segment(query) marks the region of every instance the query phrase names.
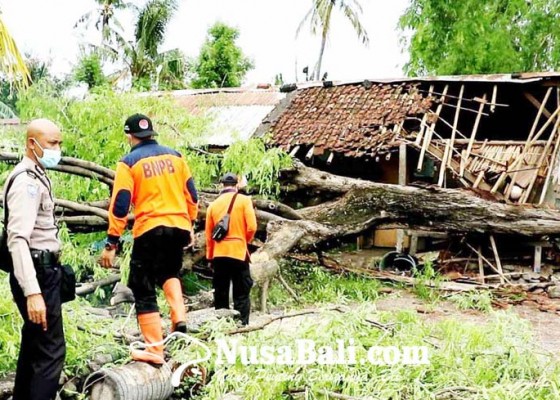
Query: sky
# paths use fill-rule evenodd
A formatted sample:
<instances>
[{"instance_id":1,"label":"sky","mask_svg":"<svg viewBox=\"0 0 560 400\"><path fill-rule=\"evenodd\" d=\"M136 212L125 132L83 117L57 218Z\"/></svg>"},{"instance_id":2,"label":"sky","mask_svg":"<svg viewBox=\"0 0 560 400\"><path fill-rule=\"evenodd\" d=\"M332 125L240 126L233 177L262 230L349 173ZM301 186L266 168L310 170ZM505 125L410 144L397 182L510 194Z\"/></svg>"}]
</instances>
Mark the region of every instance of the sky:
<instances>
[{"instance_id":1,"label":"sky","mask_svg":"<svg viewBox=\"0 0 560 400\"><path fill-rule=\"evenodd\" d=\"M306 76L301 72L306 65L311 72L318 57L321 37L311 35L309 25L305 26L296 39L296 30L312 4L310 0L179 0L179 9L168 27L167 37L162 50L178 48L188 57L196 58L206 37L208 28L218 21L237 28L240 33L238 44L246 55L253 60L255 67L246 77L245 84L273 82L275 75L281 73L285 82L304 81ZM323 59L322 72L328 72L328 80L354 80L378 78L391 78L403 76L402 68L407 58L401 51L397 26L398 19L408 5L409 0L394 0L383 2L372 0L360 0L364 10L361 19L371 40L367 48L358 39L349 22L338 11L333 18L332 28ZM79 43L85 39L95 40L98 34L93 26L87 35L73 28L75 23L83 15L97 7L94 0L0 0L0 8L3 19L21 51L44 60L50 60L53 73L60 75L70 72L79 55ZM132 14L126 13L119 18L132 36Z\"/></svg>"}]
</instances>

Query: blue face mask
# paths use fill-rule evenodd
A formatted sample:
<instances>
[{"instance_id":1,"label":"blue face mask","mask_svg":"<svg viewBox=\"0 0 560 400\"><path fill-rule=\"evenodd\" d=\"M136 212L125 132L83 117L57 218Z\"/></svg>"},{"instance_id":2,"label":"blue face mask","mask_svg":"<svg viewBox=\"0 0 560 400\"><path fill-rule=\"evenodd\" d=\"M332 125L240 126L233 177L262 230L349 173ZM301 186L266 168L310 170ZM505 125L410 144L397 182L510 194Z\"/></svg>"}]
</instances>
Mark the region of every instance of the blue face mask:
<instances>
[{"instance_id":1,"label":"blue face mask","mask_svg":"<svg viewBox=\"0 0 560 400\"><path fill-rule=\"evenodd\" d=\"M38 160L44 168L53 168L58 165L61 159L61 150L45 149L39 144L37 140L33 139L35 142L43 152L43 157L38 157L37 153L33 151Z\"/></svg>"}]
</instances>

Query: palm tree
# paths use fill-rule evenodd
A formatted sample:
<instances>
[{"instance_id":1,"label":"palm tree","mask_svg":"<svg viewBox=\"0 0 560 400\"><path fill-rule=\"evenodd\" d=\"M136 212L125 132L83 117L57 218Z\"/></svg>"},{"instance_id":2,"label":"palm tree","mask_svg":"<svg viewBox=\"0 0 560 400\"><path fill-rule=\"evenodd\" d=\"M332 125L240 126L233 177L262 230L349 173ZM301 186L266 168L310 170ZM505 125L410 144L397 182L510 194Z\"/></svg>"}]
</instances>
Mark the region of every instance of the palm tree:
<instances>
[{"instance_id":1,"label":"palm tree","mask_svg":"<svg viewBox=\"0 0 560 400\"><path fill-rule=\"evenodd\" d=\"M0 70L13 85L18 89L27 87L30 82L30 77L28 69L22 56L20 53L14 40L9 33L1 17L0 18Z\"/></svg>"},{"instance_id":2,"label":"palm tree","mask_svg":"<svg viewBox=\"0 0 560 400\"><path fill-rule=\"evenodd\" d=\"M157 82L161 81L178 83L184 76L184 57L181 52L176 49L165 52L160 52L160 47L164 41L168 24L178 8L177 0L151 0L138 12L138 18L135 24L134 42L127 42L121 35L119 39L119 46L122 51L122 55L132 78L134 85L147 89L151 86L153 79ZM112 48L113 52L117 53L121 50Z\"/></svg>"},{"instance_id":3,"label":"palm tree","mask_svg":"<svg viewBox=\"0 0 560 400\"><path fill-rule=\"evenodd\" d=\"M314 72L317 81L321 75L321 65L326 43L331 27L331 19L333 10L336 6L343 12L346 18L350 21L360 40L367 46L370 42L366 30L360 21L359 16L363 11L361 6L358 0L313 0L313 4L311 8L307 13L296 31L296 37L308 20L310 22L311 28L311 32L316 35L319 30L321 34L321 46L318 60Z\"/></svg>"},{"instance_id":4,"label":"palm tree","mask_svg":"<svg viewBox=\"0 0 560 400\"><path fill-rule=\"evenodd\" d=\"M115 16L115 10L123 10L134 6L130 3L121 0L95 0L99 6L95 9L88 12L79 18L74 27L75 28L83 24L87 30L93 22L95 28L101 32L101 44L115 42L118 30L123 31L122 25Z\"/></svg>"}]
</instances>

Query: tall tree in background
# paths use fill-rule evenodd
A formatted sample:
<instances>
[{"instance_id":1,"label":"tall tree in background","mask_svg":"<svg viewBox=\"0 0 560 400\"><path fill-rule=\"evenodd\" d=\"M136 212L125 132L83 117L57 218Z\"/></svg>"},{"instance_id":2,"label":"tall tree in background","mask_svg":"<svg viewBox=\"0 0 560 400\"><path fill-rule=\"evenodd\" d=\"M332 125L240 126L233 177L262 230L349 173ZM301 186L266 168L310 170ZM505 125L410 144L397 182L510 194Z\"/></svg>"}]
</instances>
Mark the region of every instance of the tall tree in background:
<instances>
[{"instance_id":1,"label":"tall tree in background","mask_svg":"<svg viewBox=\"0 0 560 400\"><path fill-rule=\"evenodd\" d=\"M411 57L405 68L405 73L414 76L435 74L440 75L486 73L502 73L549 70L558 68L560 60L560 25L557 20L560 13L560 0L463 0L459 1L437 0L411 0L411 4L400 19L399 25L403 32L403 43Z\"/></svg>"},{"instance_id":2,"label":"tall tree in background","mask_svg":"<svg viewBox=\"0 0 560 400\"><path fill-rule=\"evenodd\" d=\"M14 40L9 33L1 17L1 11L0 14L0 71L13 86L18 89L27 87L30 82L30 77L28 69L24 60Z\"/></svg>"},{"instance_id":3,"label":"tall tree in background","mask_svg":"<svg viewBox=\"0 0 560 400\"><path fill-rule=\"evenodd\" d=\"M254 67L252 61L244 55L242 51L235 43L239 36L239 31L222 23L218 22L209 29L207 38L201 49L199 56L192 67L192 72L195 76L191 83L193 87L198 88L233 87L239 87L248 71Z\"/></svg>"},{"instance_id":4,"label":"tall tree in background","mask_svg":"<svg viewBox=\"0 0 560 400\"><path fill-rule=\"evenodd\" d=\"M300 24L296 32L296 37L308 21L311 26L311 32L314 34L320 33L321 37L321 45L319 55L316 66L313 72L316 80L320 80L321 74L322 61L328 36L331 30L331 21L333 10L337 7L350 22L355 30L359 40L366 46L369 44L369 39L366 31L360 20L360 15L363 11L361 5L358 0L313 0L313 5Z\"/></svg>"}]
</instances>

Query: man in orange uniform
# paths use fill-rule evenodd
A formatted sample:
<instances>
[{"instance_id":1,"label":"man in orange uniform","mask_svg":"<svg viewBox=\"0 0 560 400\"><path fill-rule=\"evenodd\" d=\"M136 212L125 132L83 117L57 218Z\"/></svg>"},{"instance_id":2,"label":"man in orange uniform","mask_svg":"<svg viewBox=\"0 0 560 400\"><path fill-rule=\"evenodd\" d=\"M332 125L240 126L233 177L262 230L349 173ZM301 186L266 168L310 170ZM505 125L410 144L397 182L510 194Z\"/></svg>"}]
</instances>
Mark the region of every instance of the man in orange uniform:
<instances>
[{"instance_id":1,"label":"man in orange uniform","mask_svg":"<svg viewBox=\"0 0 560 400\"><path fill-rule=\"evenodd\" d=\"M229 292L230 284L233 284L233 299L234 309L240 312L242 325L247 325L249 321L250 307L250 290L253 284L249 268L249 254L247 245L253 238L257 228L256 215L250 197L238 193L237 186L238 180L236 175L227 172L221 179L223 189L217 199L208 206L205 229L207 249L206 254L207 260L212 263L214 273L213 280L215 309L229 308ZM212 233L216 225L226 214L234 197L236 194L231 211L228 232L224 239L218 242L212 239Z\"/></svg>"},{"instance_id":2,"label":"man in orange uniform","mask_svg":"<svg viewBox=\"0 0 560 400\"><path fill-rule=\"evenodd\" d=\"M160 145L152 138L157 135L149 118L141 114L134 114L126 120L124 130L132 149L117 165L115 180L109 208L109 223L107 244L103 252L101 262L107 268L112 266L118 241L127 225L127 218L130 206L134 206L135 221L133 228L134 241L130 265L129 285L134 295L139 326L147 344L159 342L163 339L161 320L156 299L156 285L162 287L171 310L172 331L186 332L186 313L179 274L182 264L183 247L192 243L192 226L198 211L198 196L188 165L177 151ZM162 345L156 345L144 351L132 351L132 359L159 364L164 362Z\"/></svg>"}]
</instances>

